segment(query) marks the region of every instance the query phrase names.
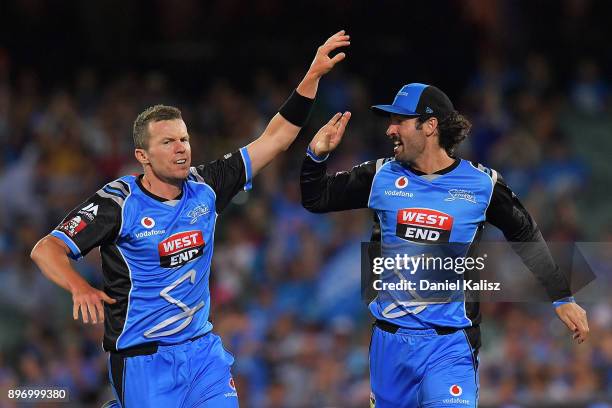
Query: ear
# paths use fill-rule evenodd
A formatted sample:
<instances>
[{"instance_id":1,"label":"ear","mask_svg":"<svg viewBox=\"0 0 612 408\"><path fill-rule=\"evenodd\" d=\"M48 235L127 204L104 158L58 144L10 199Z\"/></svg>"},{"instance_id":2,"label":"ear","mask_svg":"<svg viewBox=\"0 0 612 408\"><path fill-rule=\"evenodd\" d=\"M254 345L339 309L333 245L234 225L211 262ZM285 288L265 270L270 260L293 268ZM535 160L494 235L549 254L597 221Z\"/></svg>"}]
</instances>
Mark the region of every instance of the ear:
<instances>
[{"instance_id":1,"label":"ear","mask_svg":"<svg viewBox=\"0 0 612 408\"><path fill-rule=\"evenodd\" d=\"M426 136L429 136L434 135L438 126L438 119L435 117L429 117L424 123L424 128L426 132Z\"/></svg>"},{"instance_id":2,"label":"ear","mask_svg":"<svg viewBox=\"0 0 612 408\"><path fill-rule=\"evenodd\" d=\"M148 155L145 149L136 148L134 152L135 157L137 161L141 163L142 165L149 164L150 162L148 158Z\"/></svg>"}]
</instances>

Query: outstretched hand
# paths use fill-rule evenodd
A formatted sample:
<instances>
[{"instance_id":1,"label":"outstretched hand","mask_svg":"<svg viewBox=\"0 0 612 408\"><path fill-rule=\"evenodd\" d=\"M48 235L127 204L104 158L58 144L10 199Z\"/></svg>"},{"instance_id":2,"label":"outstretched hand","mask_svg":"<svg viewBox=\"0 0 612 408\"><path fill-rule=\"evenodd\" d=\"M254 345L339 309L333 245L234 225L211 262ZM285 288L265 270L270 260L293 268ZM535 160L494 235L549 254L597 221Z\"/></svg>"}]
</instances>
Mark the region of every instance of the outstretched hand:
<instances>
[{"instance_id":1,"label":"outstretched hand","mask_svg":"<svg viewBox=\"0 0 612 408\"><path fill-rule=\"evenodd\" d=\"M573 333L573 339L578 341L579 344L585 341L588 337L589 330L586 311L581 307L575 303L567 303L554 308L558 316Z\"/></svg>"},{"instance_id":2,"label":"outstretched hand","mask_svg":"<svg viewBox=\"0 0 612 408\"><path fill-rule=\"evenodd\" d=\"M329 153L335 149L341 141L348 123L352 114L348 111L343 114L341 113L336 113L327 124L324 125L316 134L309 145L311 150L318 156L323 156Z\"/></svg>"},{"instance_id":3,"label":"outstretched hand","mask_svg":"<svg viewBox=\"0 0 612 408\"><path fill-rule=\"evenodd\" d=\"M341 30L327 39L325 43L318 48L314 59L310 67L308 72L318 79L327 73L339 62L345 59L346 55L343 51L330 58L330 53L340 47L344 47L350 45L350 36L345 34L345 30Z\"/></svg>"},{"instance_id":4,"label":"outstretched hand","mask_svg":"<svg viewBox=\"0 0 612 408\"><path fill-rule=\"evenodd\" d=\"M94 288L87 284L81 285L72 292L73 298L73 318L78 321L79 317L79 310L84 323L89 323L91 318L91 323L94 324L100 323L104 321L104 308L103 303L115 304L116 300L111 298L106 294L104 292Z\"/></svg>"}]
</instances>

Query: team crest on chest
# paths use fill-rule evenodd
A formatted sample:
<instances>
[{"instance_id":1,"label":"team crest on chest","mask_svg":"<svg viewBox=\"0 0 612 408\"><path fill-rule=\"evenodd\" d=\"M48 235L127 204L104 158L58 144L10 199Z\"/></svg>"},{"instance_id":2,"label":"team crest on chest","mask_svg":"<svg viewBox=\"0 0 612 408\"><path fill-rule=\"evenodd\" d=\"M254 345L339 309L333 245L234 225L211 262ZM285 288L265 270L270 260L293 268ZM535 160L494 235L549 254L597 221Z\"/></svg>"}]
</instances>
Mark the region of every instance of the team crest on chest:
<instances>
[{"instance_id":1,"label":"team crest on chest","mask_svg":"<svg viewBox=\"0 0 612 408\"><path fill-rule=\"evenodd\" d=\"M198 220L201 217L205 215L209 214L210 211L208 206L204 204L202 204L197 206L191 210L187 213L187 216L191 218L190 223L191 224L195 224Z\"/></svg>"}]
</instances>

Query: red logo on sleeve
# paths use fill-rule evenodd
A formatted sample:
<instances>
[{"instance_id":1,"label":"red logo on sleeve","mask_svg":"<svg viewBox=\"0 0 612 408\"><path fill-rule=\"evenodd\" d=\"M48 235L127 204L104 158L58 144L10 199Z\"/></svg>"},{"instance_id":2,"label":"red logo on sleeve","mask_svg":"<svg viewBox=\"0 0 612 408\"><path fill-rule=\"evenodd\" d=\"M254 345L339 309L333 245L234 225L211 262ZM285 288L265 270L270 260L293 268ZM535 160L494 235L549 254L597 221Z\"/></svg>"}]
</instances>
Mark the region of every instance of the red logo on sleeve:
<instances>
[{"instance_id":1,"label":"red logo on sleeve","mask_svg":"<svg viewBox=\"0 0 612 408\"><path fill-rule=\"evenodd\" d=\"M77 215L61 224L57 229L65 233L72 238L73 237L85 228L87 224L81 217Z\"/></svg>"}]
</instances>

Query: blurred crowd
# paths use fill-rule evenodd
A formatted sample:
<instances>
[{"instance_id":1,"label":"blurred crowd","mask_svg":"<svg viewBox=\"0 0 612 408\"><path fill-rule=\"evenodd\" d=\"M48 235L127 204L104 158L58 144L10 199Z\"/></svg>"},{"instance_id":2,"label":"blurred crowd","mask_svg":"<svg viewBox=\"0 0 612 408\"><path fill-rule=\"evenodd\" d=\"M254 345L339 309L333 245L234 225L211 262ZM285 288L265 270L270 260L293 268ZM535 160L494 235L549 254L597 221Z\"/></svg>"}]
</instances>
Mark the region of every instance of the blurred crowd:
<instances>
[{"instance_id":1,"label":"blurred crowd","mask_svg":"<svg viewBox=\"0 0 612 408\"><path fill-rule=\"evenodd\" d=\"M101 350L102 327L72 321L70 295L47 281L28 258L33 244L61 221L65 213L107 182L123 174L141 172L133 156L131 129L135 116L147 107L160 102L180 107L191 135L194 164L209 161L242 147L258 136L298 81L258 71L250 75L247 88L220 78L186 97L162 71L122 72L109 78L100 74L95 67L81 67L63 84L47 84L36 69L13 64L9 50L0 49L0 392L0 407L18 406L3 398L9 388L48 385L68 388L72 407L96 407L112 397L108 383L106 357ZM360 242L369 240L372 215L366 210L324 215L309 214L300 205L299 169L309 137L336 111L350 110L353 114L344 142L330 160L330 171L346 169L364 161L392 155L392 144L384 137L385 123L367 110L381 94L390 100L401 85L421 78L397 78L397 88L380 90L372 79L349 70L325 77L310 122L294 145L255 179L253 191L240 193L219 218L211 279L211 322L237 360L233 370L242 407L364 407L369 399L368 348L371 323L360 295ZM527 51L523 58L506 60L502 50L483 49L469 77L449 93L457 108L473 122L473 131L457 154L498 170L536 219L547 241L604 243L589 261L598 276L612 276L612 227L607 179L612 169L612 102L610 68L591 55L575 59L564 78L557 77L554 62L546 52ZM590 316L591 340L577 347L549 304L539 303L483 303L483 345L480 355L481 406L518 407L605 407L612 399L612 302L609 295L583 303ZM74 265L92 284L100 286L102 279L97 250ZM489 14L477 12L474 2L466 1L466 20L489 34L496 29ZM496 228L488 227L484 240L503 240ZM580 30L580 12L578 6L575 30ZM287 72L302 72L300 67L290 66Z\"/></svg>"}]
</instances>

